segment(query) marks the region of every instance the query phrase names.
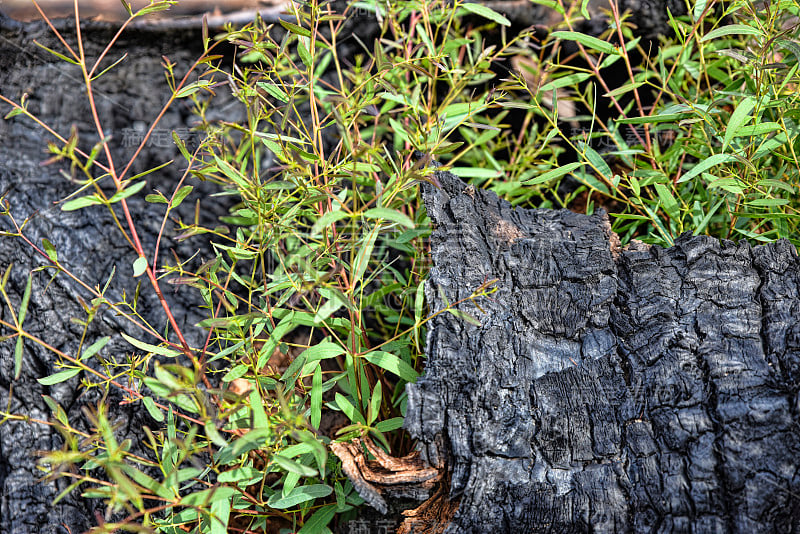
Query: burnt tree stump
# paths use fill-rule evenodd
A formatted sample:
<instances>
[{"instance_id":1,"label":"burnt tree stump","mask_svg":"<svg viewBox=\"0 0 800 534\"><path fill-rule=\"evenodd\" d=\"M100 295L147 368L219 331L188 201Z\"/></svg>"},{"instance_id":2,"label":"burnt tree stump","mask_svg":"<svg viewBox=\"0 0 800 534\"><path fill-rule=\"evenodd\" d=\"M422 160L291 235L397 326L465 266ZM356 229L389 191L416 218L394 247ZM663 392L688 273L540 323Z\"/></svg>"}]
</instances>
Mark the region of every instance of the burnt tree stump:
<instances>
[{"instance_id":1,"label":"burnt tree stump","mask_svg":"<svg viewBox=\"0 0 800 534\"><path fill-rule=\"evenodd\" d=\"M450 480L449 499L459 505L445 532L800 532L800 332L800 260L788 240L760 247L685 234L669 249L639 245L621 251L604 214L588 216L562 211L513 209L491 192L471 189L450 173L436 172L441 188L425 183L423 195L434 227L431 248L434 266L425 292L432 311L467 297L486 280L497 279L495 293L478 301L485 314L468 302L457 307L479 319L480 327L448 313L435 317L428 332L426 371L416 384L409 385L406 426L431 464L444 466Z\"/></svg>"}]
</instances>

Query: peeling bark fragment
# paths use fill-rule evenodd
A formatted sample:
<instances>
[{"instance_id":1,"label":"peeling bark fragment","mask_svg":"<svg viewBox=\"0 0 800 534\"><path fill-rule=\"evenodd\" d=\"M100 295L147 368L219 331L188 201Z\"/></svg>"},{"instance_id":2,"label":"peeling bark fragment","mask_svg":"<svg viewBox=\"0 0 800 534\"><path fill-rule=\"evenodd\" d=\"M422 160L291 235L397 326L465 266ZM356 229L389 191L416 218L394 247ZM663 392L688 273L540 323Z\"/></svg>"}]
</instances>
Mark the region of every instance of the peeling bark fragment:
<instances>
[{"instance_id":1,"label":"peeling bark fragment","mask_svg":"<svg viewBox=\"0 0 800 534\"><path fill-rule=\"evenodd\" d=\"M427 499L431 490L441 478L438 469L427 466L416 451L402 458L391 457L378 447L369 438L359 439L348 442L334 442L330 444L331 451L342 461L342 470L346 474L361 497L374 508L384 514L389 511L384 496L396 498L411 498L420 501ZM369 461L365 455L362 444L375 459Z\"/></svg>"},{"instance_id":2,"label":"peeling bark fragment","mask_svg":"<svg viewBox=\"0 0 800 534\"><path fill-rule=\"evenodd\" d=\"M443 463L450 481L449 498L460 505L445 532L795 532L800 530L800 441L798 404L800 376L800 262L793 247L786 241L758 247L703 237L681 236L673 247L617 247L603 215L585 216L566 211L516 210L490 192L478 190L466 195L462 181L447 172L436 172L438 187L423 184L423 195L435 230L431 238L432 269L426 295L432 311L445 307L440 290L451 303L467 296L486 279L497 278L497 292L479 302L483 315L469 302L458 307L481 320L477 327L449 314L438 315L429 326L426 371L416 384L409 385L406 427L419 441L424 459ZM509 221L523 236L511 241L495 230L498 221Z\"/></svg>"}]
</instances>

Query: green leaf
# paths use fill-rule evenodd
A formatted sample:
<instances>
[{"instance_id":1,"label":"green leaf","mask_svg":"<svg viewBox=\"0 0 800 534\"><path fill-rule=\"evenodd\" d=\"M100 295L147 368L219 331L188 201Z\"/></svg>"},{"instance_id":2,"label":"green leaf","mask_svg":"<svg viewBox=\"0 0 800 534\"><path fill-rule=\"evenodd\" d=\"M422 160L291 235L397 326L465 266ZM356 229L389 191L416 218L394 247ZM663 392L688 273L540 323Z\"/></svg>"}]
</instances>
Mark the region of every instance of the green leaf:
<instances>
[{"instance_id":1,"label":"green leaf","mask_svg":"<svg viewBox=\"0 0 800 534\"><path fill-rule=\"evenodd\" d=\"M613 176L611 169L599 153L594 149L588 145L581 143L583 145L584 155L598 173L609 182L611 181Z\"/></svg>"},{"instance_id":2,"label":"green leaf","mask_svg":"<svg viewBox=\"0 0 800 534\"><path fill-rule=\"evenodd\" d=\"M333 490L330 486L322 484L312 484L295 488L285 496L282 497L280 492L277 492L271 496L267 503L268 506L277 509L285 509L294 507L302 503L319 498L324 498L331 494Z\"/></svg>"},{"instance_id":3,"label":"green leaf","mask_svg":"<svg viewBox=\"0 0 800 534\"><path fill-rule=\"evenodd\" d=\"M291 33L299 35L306 37L311 37L311 31L298 25L287 21L280 18L279 22L285 29Z\"/></svg>"},{"instance_id":4,"label":"green leaf","mask_svg":"<svg viewBox=\"0 0 800 534\"><path fill-rule=\"evenodd\" d=\"M795 194L795 187L791 184L778 179L763 179L758 181L756 185L759 187L774 187L785 191L791 194Z\"/></svg>"},{"instance_id":5,"label":"green leaf","mask_svg":"<svg viewBox=\"0 0 800 534\"><path fill-rule=\"evenodd\" d=\"M468 313L458 309L454 308L447 309L447 311L456 317L466 322L475 326L482 326L479 320Z\"/></svg>"},{"instance_id":6,"label":"green leaf","mask_svg":"<svg viewBox=\"0 0 800 534\"><path fill-rule=\"evenodd\" d=\"M371 219L383 219L394 222L401 225L412 229L415 228L414 222L405 214L399 211L387 208L372 208L363 212L364 217Z\"/></svg>"},{"instance_id":7,"label":"green leaf","mask_svg":"<svg viewBox=\"0 0 800 534\"><path fill-rule=\"evenodd\" d=\"M591 16L589 11L588 8L588 4L590 0L582 0L581 3L580 8L581 16L585 18L587 20L591 20Z\"/></svg>"},{"instance_id":8,"label":"green leaf","mask_svg":"<svg viewBox=\"0 0 800 534\"><path fill-rule=\"evenodd\" d=\"M250 406L252 415L253 428L258 429L265 428L269 428L269 420L264 407L263 400L259 392L258 388L254 388L249 395Z\"/></svg>"},{"instance_id":9,"label":"green leaf","mask_svg":"<svg viewBox=\"0 0 800 534\"><path fill-rule=\"evenodd\" d=\"M100 351L110 340L110 336L106 336L99 339L83 351L79 359L82 361L92 357Z\"/></svg>"},{"instance_id":10,"label":"green leaf","mask_svg":"<svg viewBox=\"0 0 800 534\"><path fill-rule=\"evenodd\" d=\"M679 207L678 203L668 188L663 183L657 183L655 186L661 204L669 218L677 221L679 217Z\"/></svg>"},{"instance_id":11,"label":"green leaf","mask_svg":"<svg viewBox=\"0 0 800 534\"><path fill-rule=\"evenodd\" d=\"M304 524L298 533L299 534L318 534L328 531L327 527L328 525L335 515L337 510L337 505L333 504L329 504L317 510Z\"/></svg>"},{"instance_id":12,"label":"green leaf","mask_svg":"<svg viewBox=\"0 0 800 534\"><path fill-rule=\"evenodd\" d=\"M143 404L150 415L153 419L159 422L164 421L164 415L160 408L156 405L152 398L148 396L144 396L142 399Z\"/></svg>"},{"instance_id":13,"label":"green leaf","mask_svg":"<svg viewBox=\"0 0 800 534\"><path fill-rule=\"evenodd\" d=\"M413 332L414 336L415 345L419 351L420 343L420 329L422 322L422 318L424 310L424 293L425 279L419 283L415 293L414 316L415 320Z\"/></svg>"},{"instance_id":14,"label":"green leaf","mask_svg":"<svg viewBox=\"0 0 800 534\"><path fill-rule=\"evenodd\" d=\"M737 135L739 131L751 118L750 114L755 107L756 101L753 97L747 97L739 103L734 111L731 115L727 125L723 143L722 152L726 152L725 151L732 140Z\"/></svg>"},{"instance_id":15,"label":"green leaf","mask_svg":"<svg viewBox=\"0 0 800 534\"><path fill-rule=\"evenodd\" d=\"M316 462L321 478L325 479L325 470L328 459L328 451L326 447L313 432L304 431L299 434L299 439L308 447Z\"/></svg>"},{"instance_id":16,"label":"green leaf","mask_svg":"<svg viewBox=\"0 0 800 534\"><path fill-rule=\"evenodd\" d=\"M321 234L322 229L330 227L340 220L351 217L349 213L341 209L338 209L338 204L336 209L325 213L313 224L311 231L311 235L314 236Z\"/></svg>"},{"instance_id":17,"label":"green leaf","mask_svg":"<svg viewBox=\"0 0 800 534\"><path fill-rule=\"evenodd\" d=\"M110 203L115 203L127 198L139 192L146 184L146 182L142 180L127 188L124 188L116 192L108 201Z\"/></svg>"},{"instance_id":18,"label":"green leaf","mask_svg":"<svg viewBox=\"0 0 800 534\"><path fill-rule=\"evenodd\" d=\"M302 477L314 477L318 475L318 471L314 469L296 461L291 460L279 454L272 455L272 460L280 466L285 471L289 473L294 473Z\"/></svg>"},{"instance_id":19,"label":"green leaf","mask_svg":"<svg viewBox=\"0 0 800 534\"><path fill-rule=\"evenodd\" d=\"M460 6L467 11L493 21L503 26L510 26L511 22L504 16L484 5L476 3L465 3Z\"/></svg>"},{"instance_id":20,"label":"green leaf","mask_svg":"<svg viewBox=\"0 0 800 534\"><path fill-rule=\"evenodd\" d=\"M193 190L193 186L187 185L182 187L173 195L172 202L172 208L178 207L183 201Z\"/></svg>"},{"instance_id":21,"label":"green leaf","mask_svg":"<svg viewBox=\"0 0 800 534\"><path fill-rule=\"evenodd\" d=\"M746 202L747 205L757 207L771 207L784 205L789 203L789 199L775 198L761 198Z\"/></svg>"},{"instance_id":22,"label":"green leaf","mask_svg":"<svg viewBox=\"0 0 800 534\"><path fill-rule=\"evenodd\" d=\"M5 117L4 115L4 119L7 120L17 115L19 115L25 113L24 109L20 107L14 107Z\"/></svg>"},{"instance_id":23,"label":"green leaf","mask_svg":"<svg viewBox=\"0 0 800 534\"><path fill-rule=\"evenodd\" d=\"M310 422L313 428L319 428L321 420L322 396L323 391L322 380L322 370L320 366L316 366L312 380L312 386L310 394L311 398L310 403Z\"/></svg>"},{"instance_id":24,"label":"green leaf","mask_svg":"<svg viewBox=\"0 0 800 534\"><path fill-rule=\"evenodd\" d=\"M256 86L266 91L270 95L277 99L283 103L288 103L289 99L288 95L278 86L274 84L270 83L262 82L257 82ZM274 144L274 141L269 141Z\"/></svg>"},{"instance_id":25,"label":"green leaf","mask_svg":"<svg viewBox=\"0 0 800 534\"><path fill-rule=\"evenodd\" d=\"M211 529L210 534L227 534L231 507L231 498L225 498L215 497L211 503L210 512L211 513L210 522Z\"/></svg>"},{"instance_id":26,"label":"green leaf","mask_svg":"<svg viewBox=\"0 0 800 534\"><path fill-rule=\"evenodd\" d=\"M260 480L263 478L262 472L252 467L242 467L222 472L217 476L217 481L221 483L227 483L246 482L245 486Z\"/></svg>"},{"instance_id":27,"label":"green leaf","mask_svg":"<svg viewBox=\"0 0 800 534\"><path fill-rule=\"evenodd\" d=\"M770 138L769 138L758 146L758 150L751 156L750 161L754 161L773 153L783 145L787 143L788 139L786 133L782 132Z\"/></svg>"},{"instance_id":28,"label":"green leaf","mask_svg":"<svg viewBox=\"0 0 800 534\"><path fill-rule=\"evenodd\" d=\"M214 419L213 418L206 421L204 427L205 432L210 441L216 445L221 448L228 445L228 441L221 435L217 429Z\"/></svg>"},{"instance_id":29,"label":"green leaf","mask_svg":"<svg viewBox=\"0 0 800 534\"><path fill-rule=\"evenodd\" d=\"M776 122L759 122L761 123L740 127L733 137L745 137L762 136L782 129L782 126Z\"/></svg>"},{"instance_id":30,"label":"green leaf","mask_svg":"<svg viewBox=\"0 0 800 534\"><path fill-rule=\"evenodd\" d=\"M148 475L128 464L123 467L125 473L129 475L136 483L145 488L154 494L168 500L173 500L174 496L166 487Z\"/></svg>"},{"instance_id":31,"label":"green leaf","mask_svg":"<svg viewBox=\"0 0 800 534\"><path fill-rule=\"evenodd\" d=\"M312 446L307 443L297 443L299 444L292 445L283 449L280 454L286 458L293 458L300 455L310 453L312 450Z\"/></svg>"},{"instance_id":32,"label":"green leaf","mask_svg":"<svg viewBox=\"0 0 800 534\"><path fill-rule=\"evenodd\" d=\"M723 36L735 34L742 35L760 35L763 33L758 29L753 27L740 24L732 24L716 28L701 38L701 42L705 42Z\"/></svg>"},{"instance_id":33,"label":"green leaf","mask_svg":"<svg viewBox=\"0 0 800 534\"><path fill-rule=\"evenodd\" d=\"M693 20L698 21L703 14L708 4L709 0L696 0L693 11Z\"/></svg>"},{"instance_id":34,"label":"green leaf","mask_svg":"<svg viewBox=\"0 0 800 534\"><path fill-rule=\"evenodd\" d=\"M44 378L36 379L40 384L48 386L63 382L75 376L81 372L81 368L71 368L59 372Z\"/></svg>"},{"instance_id":35,"label":"green leaf","mask_svg":"<svg viewBox=\"0 0 800 534\"><path fill-rule=\"evenodd\" d=\"M546 172L540 175L530 179L524 180L520 183L527 185L536 185L549 182L550 181L563 176L582 166L584 163L574 162Z\"/></svg>"},{"instance_id":36,"label":"green leaf","mask_svg":"<svg viewBox=\"0 0 800 534\"><path fill-rule=\"evenodd\" d=\"M215 161L218 169L236 184L240 189L245 190L249 189L250 185L241 172L235 169L227 162L215 155Z\"/></svg>"},{"instance_id":37,"label":"green leaf","mask_svg":"<svg viewBox=\"0 0 800 534\"><path fill-rule=\"evenodd\" d=\"M685 118L692 114L688 112L683 113L670 113L641 117L636 117L616 120L617 124L646 124L668 122L673 122Z\"/></svg>"},{"instance_id":38,"label":"green leaf","mask_svg":"<svg viewBox=\"0 0 800 534\"><path fill-rule=\"evenodd\" d=\"M790 51L795 57L798 63L800 63L800 45L796 41L783 39L778 39L776 42L776 46L780 49L785 49Z\"/></svg>"},{"instance_id":39,"label":"green leaf","mask_svg":"<svg viewBox=\"0 0 800 534\"><path fill-rule=\"evenodd\" d=\"M690 180L705 171L717 165L737 160L732 154L715 154L700 162L688 172L682 176L680 178L677 183L681 183Z\"/></svg>"},{"instance_id":40,"label":"green leaf","mask_svg":"<svg viewBox=\"0 0 800 534\"><path fill-rule=\"evenodd\" d=\"M362 356L369 362L391 372L409 382L414 382L419 374L407 363L396 355L383 351L374 351Z\"/></svg>"},{"instance_id":41,"label":"green leaf","mask_svg":"<svg viewBox=\"0 0 800 534\"><path fill-rule=\"evenodd\" d=\"M238 364L229 370L222 378L222 382L230 382L239 378L248 372L248 366L243 364Z\"/></svg>"},{"instance_id":42,"label":"green leaf","mask_svg":"<svg viewBox=\"0 0 800 534\"><path fill-rule=\"evenodd\" d=\"M354 308L347 297L338 289L334 287L323 287L318 290L321 296L327 299L319 308L315 314L314 319L315 324L321 324L342 307Z\"/></svg>"},{"instance_id":43,"label":"green leaf","mask_svg":"<svg viewBox=\"0 0 800 534\"><path fill-rule=\"evenodd\" d=\"M299 37L297 44L297 50L301 60L306 67L310 70L313 69L313 59L310 52L307 44L308 38L304 37Z\"/></svg>"},{"instance_id":44,"label":"green leaf","mask_svg":"<svg viewBox=\"0 0 800 534\"><path fill-rule=\"evenodd\" d=\"M382 432L390 432L402 428L404 420L402 416L393 418L378 422L374 427L377 431Z\"/></svg>"},{"instance_id":45,"label":"green leaf","mask_svg":"<svg viewBox=\"0 0 800 534\"><path fill-rule=\"evenodd\" d=\"M714 205L704 217L693 233L694 235L698 235L703 232L704 232L711 219L718 209L726 199L723 197Z\"/></svg>"},{"instance_id":46,"label":"green leaf","mask_svg":"<svg viewBox=\"0 0 800 534\"><path fill-rule=\"evenodd\" d=\"M307 349L291 363L282 376L280 380L285 381L292 376L306 364L314 361L336 357L345 353L345 349L339 345L328 341L324 341Z\"/></svg>"},{"instance_id":47,"label":"green leaf","mask_svg":"<svg viewBox=\"0 0 800 534\"><path fill-rule=\"evenodd\" d=\"M139 17L149 14L158 12L163 11L169 8L176 3L174 0L164 0L166 1L154 2L142 8L137 11L134 16Z\"/></svg>"},{"instance_id":48,"label":"green leaf","mask_svg":"<svg viewBox=\"0 0 800 534\"><path fill-rule=\"evenodd\" d=\"M45 50L62 60L75 65L81 64L77 60L70 58L51 49L34 40L34 43L41 48Z\"/></svg>"},{"instance_id":49,"label":"green leaf","mask_svg":"<svg viewBox=\"0 0 800 534\"><path fill-rule=\"evenodd\" d=\"M182 506L204 506L217 500L230 500L233 495L238 492L236 489L228 486L218 486L220 487L211 488L187 495L181 499L180 504Z\"/></svg>"},{"instance_id":50,"label":"green leaf","mask_svg":"<svg viewBox=\"0 0 800 534\"><path fill-rule=\"evenodd\" d=\"M125 0L120 0L122 5L129 17L133 17L133 13L132 8L129 2Z\"/></svg>"},{"instance_id":51,"label":"green leaf","mask_svg":"<svg viewBox=\"0 0 800 534\"><path fill-rule=\"evenodd\" d=\"M42 241L44 249L50 260L54 263L58 263L58 257L57 252L53 244L47 239L43 237Z\"/></svg>"},{"instance_id":52,"label":"green leaf","mask_svg":"<svg viewBox=\"0 0 800 534\"><path fill-rule=\"evenodd\" d=\"M22 335L18 335L15 347L14 358L14 380L19 379L21 373L22 365L24 343Z\"/></svg>"},{"instance_id":53,"label":"green leaf","mask_svg":"<svg viewBox=\"0 0 800 534\"><path fill-rule=\"evenodd\" d=\"M32 289L32 274L29 274L27 280L25 289L23 295L18 313L18 326L22 327L23 324L26 317Z\"/></svg>"},{"instance_id":54,"label":"green leaf","mask_svg":"<svg viewBox=\"0 0 800 534\"><path fill-rule=\"evenodd\" d=\"M615 98L621 95L634 90L648 82L642 81L625 84L622 86L607 92L602 96L609 98Z\"/></svg>"},{"instance_id":55,"label":"green leaf","mask_svg":"<svg viewBox=\"0 0 800 534\"><path fill-rule=\"evenodd\" d=\"M210 86L213 83L209 80L199 80L178 90L175 94L175 98L183 98L191 95L197 92L202 88Z\"/></svg>"},{"instance_id":56,"label":"green leaf","mask_svg":"<svg viewBox=\"0 0 800 534\"><path fill-rule=\"evenodd\" d=\"M541 5L553 10L554 11L563 16L566 16L564 9L561 4L561 3L555 0L530 0L532 3Z\"/></svg>"},{"instance_id":57,"label":"green leaf","mask_svg":"<svg viewBox=\"0 0 800 534\"><path fill-rule=\"evenodd\" d=\"M368 235L365 236L359 247L351 266L352 280L351 284L353 288L361 281L370 261L376 239L381 229L381 224L377 222Z\"/></svg>"},{"instance_id":58,"label":"green leaf","mask_svg":"<svg viewBox=\"0 0 800 534\"><path fill-rule=\"evenodd\" d=\"M28 276L26 285L17 316L17 326L21 329L26 316L32 289L32 274L29 274ZM22 334L18 334L15 349L14 362L15 360L14 380L18 379L21 372L23 352L23 347L24 343Z\"/></svg>"},{"instance_id":59,"label":"green leaf","mask_svg":"<svg viewBox=\"0 0 800 534\"><path fill-rule=\"evenodd\" d=\"M502 171L491 169L476 167L452 167L451 172L461 178L496 178L502 176Z\"/></svg>"},{"instance_id":60,"label":"green leaf","mask_svg":"<svg viewBox=\"0 0 800 534\"><path fill-rule=\"evenodd\" d=\"M367 424L370 425L375 421L380 413L380 409L382 401L382 388L381 383L379 380L375 385L369 401Z\"/></svg>"},{"instance_id":61,"label":"green leaf","mask_svg":"<svg viewBox=\"0 0 800 534\"><path fill-rule=\"evenodd\" d=\"M179 356L181 352L163 347L157 346L140 341L124 333L121 333L122 337L132 345L137 348L146 352L156 354L167 357L174 357Z\"/></svg>"},{"instance_id":62,"label":"green leaf","mask_svg":"<svg viewBox=\"0 0 800 534\"><path fill-rule=\"evenodd\" d=\"M271 430L267 428L256 428L248 432L244 435L227 446L221 449L215 454L215 458L219 464L225 465L238 460L249 451L260 448L271 434Z\"/></svg>"},{"instance_id":63,"label":"green leaf","mask_svg":"<svg viewBox=\"0 0 800 534\"><path fill-rule=\"evenodd\" d=\"M460 147L465 143L462 142L443 142L440 146L434 150L432 154L439 155L447 154L454 151ZM509 102L503 104L513 104Z\"/></svg>"},{"instance_id":64,"label":"green leaf","mask_svg":"<svg viewBox=\"0 0 800 534\"><path fill-rule=\"evenodd\" d=\"M335 402L337 407L349 418L351 422L366 424L366 422L361 414L349 400L343 395L337 392L335 395Z\"/></svg>"},{"instance_id":65,"label":"green leaf","mask_svg":"<svg viewBox=\"0 0 800 534\"><path fill-rule=\"evenodd\" d=\"M93 205L103 204L102 200L94 194L87 196L81 197L65 202L61 207L61 211L72 211L76 210Z\"/></svg>"},{"instance_id":66,"label":"green leaf","mask_svg":"<svg viewBox=\"0 0 800 534\"><path fill-rule=\"evenodd\" d=\"M608 54L619 54L615 47L609 43L594 37L577 32L569 31L556 31L551 34L552 37L563 40L571 41L575 41L589 48Z\"/></svg>"},{"instance_id":67,"label":"green leaf","mask_svg":"<svg viewBox=\"0 0 800 534\"><path fill-rule=\"evenodd\" d=\"M416 146L413 140L402 123L394 118L389 118L389 122L391 126L393 134L402 142L407 142L413 146Z\"/></svg>"},{"instance_id":68,"label":"green leaf","mask_svg":"<svg viewBox=\"0 0 800 534\"><path fill-rule=\"evenodd\" d=\"M545 92L564 87L575 85L582 82L591 77L591 74L587 73L577 73L563 76L548 83L539 88L539 91Z\"/></svg>"},{"instance_id":69,"label":"green leaf","mask_svg":"<svg viewBox=\"0 0 800 534\"><path fill-rule=\"evenodd\" d=\"M145 196L145 201L149 203L157 203L166 204L170 202L161 192L157 191L156 194L149 194Z\"/></svg>"},{"instance_id":70,"label":"green leaf","mask_svg":"<svg viewBox=\"0 0 800 534\"><path fill-rule=\"evenodd\" d=\"M144 256L140 256L134 261L133 266L133 277L137 277L143 274L146 270L148 265L147 260Z\"/></svg>"},{"instance_id":71,"label":"green leaf","mask_svg":"<svg viewBox=\"0 0 800 534\"><path fill-rule=\"evenodd\" d=\"M738 178L719 178L709 173L702 173L702 177L707 181L709 189L720 188L734 194L743 194L746 187Z\"/></svg>"}]
</instances>

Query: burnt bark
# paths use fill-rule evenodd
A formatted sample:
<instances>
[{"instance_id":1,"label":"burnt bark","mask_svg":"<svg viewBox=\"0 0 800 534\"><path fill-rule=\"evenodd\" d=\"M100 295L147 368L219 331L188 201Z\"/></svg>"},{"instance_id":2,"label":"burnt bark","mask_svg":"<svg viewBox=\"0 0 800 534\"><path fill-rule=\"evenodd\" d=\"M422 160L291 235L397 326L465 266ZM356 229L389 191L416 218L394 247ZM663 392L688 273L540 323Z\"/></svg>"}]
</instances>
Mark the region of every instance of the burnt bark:
<instances>
[{"instance_id":1,"label":"burnt bark","mask_svg":"<svg viewBox=\"0 0 800 534\"><path fill-rule=\"evenodd\" d=\"M800 300L800 260L788 240L758 247L700 236L682 235L670 249L641 246L619 251L605 215L584 216L567 211L515 210L492 193L469 188L451 173L436 172L441 188L426 184L423 195L435 228L430 242L434 268L425 290L431 311L468 297L487 280L497 279L495 293L476 301L483 313L468 301L457 307L479 319L478 327L448 312L435 318L429 328L425 374L409 387L406 426L431 464L446 466L450 500L460 504L446 532L800 532L800 328L796 319Z\"/></svg>"}]
</instances>

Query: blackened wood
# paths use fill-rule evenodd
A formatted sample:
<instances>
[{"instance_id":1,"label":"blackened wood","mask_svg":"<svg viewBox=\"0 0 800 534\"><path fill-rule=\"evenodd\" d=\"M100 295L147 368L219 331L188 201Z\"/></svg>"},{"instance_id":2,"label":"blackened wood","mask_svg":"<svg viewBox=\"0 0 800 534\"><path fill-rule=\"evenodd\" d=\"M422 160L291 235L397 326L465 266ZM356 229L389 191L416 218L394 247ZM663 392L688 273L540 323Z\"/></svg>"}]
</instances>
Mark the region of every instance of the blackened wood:
<instances>
[{"instance_id":1,"label":"blackened wood","mask_svg":"<svg viewBox=\"0 0 800 534\"><path fill-rule=\"evenodd\" d=\"M425 184L424 197L435 228L431 240L433 268L425 291L431 311L468 296L484 282L496 278L497 292L478 301L485 314L468 302L457 307L481 320L476 327L449 313L436 317L429 328L425 374L408 389L407 429L420 440L423 453L433 465L444 462L451 477L450 499L461 502L447 532L800 532L800 322L800 262L792 245L786 241L753 248L748 244L684 235L670 249L638 246L636 250L618 251L604 215L585 216L565 211L515 210L489 192L468 188L453 174L438 172L440 188Z\"/></svg>"}]
</instances>

